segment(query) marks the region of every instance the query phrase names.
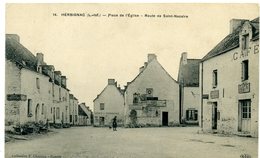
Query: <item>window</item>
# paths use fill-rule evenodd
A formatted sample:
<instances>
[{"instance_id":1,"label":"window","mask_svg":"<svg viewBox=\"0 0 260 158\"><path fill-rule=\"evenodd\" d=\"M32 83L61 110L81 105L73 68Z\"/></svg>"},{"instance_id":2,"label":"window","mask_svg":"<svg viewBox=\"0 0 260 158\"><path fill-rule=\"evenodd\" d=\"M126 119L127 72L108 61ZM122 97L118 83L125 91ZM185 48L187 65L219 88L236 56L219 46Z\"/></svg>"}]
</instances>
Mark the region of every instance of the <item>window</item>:
<instances>
[{"instance_id":1,"label":"window","mask_svg":"<svg viewBox=\"0 0 260 158\"><path fill-rule=\"evenodd\" d=\"M72 117L74 116L70 115L70 122L72 122Z\"/></svg>"},{"instance_id":2,"label":"window","mask_svg":"<svg viewBox=\"0 0 260 158\"><path fill-rule=\"evenodd\" d=\"M43 116L44 112L44 104L42 104L42 113L41 113Z\"/></svg>"},{"instance_id":3,"label":"window","mask_svg":"<svg viewBox=\"0 0 260 158\"><path fill-rule=\"evenodd\" d=\"M54 93L54 83L52 83L52 96L54 97L55 96Z\"/></svg>"},{"instance_id":4,"label":"window","mask_svg":"<svg viewBox=\"0 0 260 158\"><path fill-rule=\"evenodd\" d=\"M241 65L242 63L242 77L241 75L242 81L247 80L248 80L249 77L248 70L249 72L248 67L248 60L243 60L245 61L242 61Z\"/></svg>"},{"instance_id":5,"label":"window","mask_svg":"<svg viewBox=\"0 0 260 158\"><path fill-rule=\"evenodd\" d=\"M242 100L244 101L240 101L242 110L242 118L251 118L251 101L249 100Z\"/></svg>"},{"instance_id":6,"label":"window","mask_svg":"<svg viewBox=\"0 0 260 158\"><path fill-rule=\"evenodd\" d=\"M159 114L157 110L156 109L156 113L155 114L157 118Z\"/></svg>"},{"instance_id":7,"label":"window","mask_svg":"<svg viewBox=\"0 0 260 158\"><path fill-rule=\"evenodd\" d=\"M77 115L75 115L75 122L77 122Z\"/></svg>"},{"instance_id":8,"label":"window","mask_svg":"<svg viewBox=\"0 0 260 158\"><path fill-rule=\"evenodd\" d=\"M52 112L52 106L51 108L51 114Z\"/></svg>"},{"instance_id":9,"label":"window","mask_svg":"<svg viewBox=\"0 0 260 158\"><path fill-rule=\"evenodd\" d=\"M100 110L104 110L104 103L100 103Z\"/></svg>"},{"instance_id":10,"label":"window","mask_svg":"<svg viewBox=\"0 0 260 158\"><path fill-rule=\"evenodd\" d=\"M133 103L138 103L138 95L139 94L135 93L133 95Z\"/></svg>"},{"instance_id":11,"label":"window","mask_svg":"<svg viewBox=\"0 0 260 158\"><path fill-rule=\"evenodd\" d=\"M28 99L27 112L28 117L31 117L32 115L32 100L30 99Z\"/></svg>"},{"instance_id":12,"label":"window","mask_svg":"<svg viewBox=\"0 0 260 158\"><path fill-rule=\"evenodd\" d=\"M59 119L60 119L60 108L58 106L56 109L56 118Z\"/></svg>"},{"instance_id":13,"label":"window","mask_svg":"<svg viewBox=\"0 0 260 158\"><path fill-rule=\"evenodd\" d=\"M216 88L218 83L218 77L217 70L214 70L213 73L213 81L212 85L213 83L213 88Z\"/></svg>"},{"instance_id":14,"label":"window","mask_svg":"<svg viewBox=\"0 0 260 158\"><path fill-rule=\"evenodd\" d=\"M191 121L192 120L193 121L197 121L198 119L198 110L186 110L186 120Z\"/></svg>"},{"instance_id":15,"label":"window","mask_svg":"<svg viewBox=\"0 0 260 158\"><path fill-rule=\"evenodd\" d=\"M40 89L40 83L39 78L36 78L36 83L37 89Z\"/></svg>"},{"instance_id":16,"label":"window","mask_svg":"<svg viewBox=\"0 0 260 158\"><path fill-rule=\"evenodd\" d=\"M245 34L247 35L243 35L242 38L242 50L245 50L249 48L249 34Z\"/></svg>"},{"instance_id":17,"label":"window","mask_svg":"<svg viewBox=\"0 0 260 158\"><path fill-rule=\"evenodd\" d=\"M61 88L59 88L59 101L61 101Z\"/></svg>"}]
</instances>

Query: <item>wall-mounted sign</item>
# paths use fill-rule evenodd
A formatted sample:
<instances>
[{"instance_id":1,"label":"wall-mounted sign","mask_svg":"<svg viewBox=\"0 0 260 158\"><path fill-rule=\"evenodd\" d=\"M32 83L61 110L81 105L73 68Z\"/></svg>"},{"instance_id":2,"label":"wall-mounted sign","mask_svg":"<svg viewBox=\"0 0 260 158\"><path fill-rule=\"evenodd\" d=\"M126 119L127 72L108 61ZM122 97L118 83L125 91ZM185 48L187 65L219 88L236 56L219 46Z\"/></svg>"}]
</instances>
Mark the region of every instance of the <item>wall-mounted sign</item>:
<instances>
[{"instance_id":1,"label":"wall-mounted sign","mask_svg":"<svg viewBox=\"0 0 260 158\"><path fill-rule=\"evenodd\" d=\"M119 113L117 112L97 112L93 113L97 115L99 114L104 115L106 114L119 115Z\"/></svg>"},{"instance_id":2,"label":"wall-mounted sign","mask_svg":"<svg viewBox=\"0 0 260 158\"><path fill-rule=\"evenodd\" d=\"M233 55L233 60L235 60L246 57L250 54L250 49L245 49L247 50L242 50L239 52L234 52ZM258 54L259 52L259 45L254 45L253 50L254 54Z\"/></svg>"},{"instance_id":3,"label":"wall-mounted sign","mask_svg":"<svg viewBox=\"0 0 260 158\"><path fill-rule=\"evenodd\" d=\"M10 101L26 101L27 100L27 96L22 94L7 94L7 100Z\"/></svg>"},{"instance_id":4,"label":"wall-mounted sign","mask_svg":"<svg viewBox=\"0 0 260 158\"><path fill-rule=\"evenodd\" d=\"M219 98L219 90L214 90L210 92L210 98L213 99Z\"/></svg>"},{"instance_id":5,"label":"wall-mounted sign","mask_svg":"<svg viewBox=\"0 0 260 158\"><path fill-rule=\"evenodd\" d=\"M239 94L243 93L247 93L250 92L250 83L244 82L246 83L239 84L238 87L238 92Z\"/></svg>"},{"instance_id":6,"label":"wall-mounted sign","mask_svg":"<svg viewBox=\"0 0 260 158\"><path fill-rule=\"evenodd\" d=\"M209 95L207 94L203 94L202 97L202 99L209 99Z\"/></svg>"}]
</instances>

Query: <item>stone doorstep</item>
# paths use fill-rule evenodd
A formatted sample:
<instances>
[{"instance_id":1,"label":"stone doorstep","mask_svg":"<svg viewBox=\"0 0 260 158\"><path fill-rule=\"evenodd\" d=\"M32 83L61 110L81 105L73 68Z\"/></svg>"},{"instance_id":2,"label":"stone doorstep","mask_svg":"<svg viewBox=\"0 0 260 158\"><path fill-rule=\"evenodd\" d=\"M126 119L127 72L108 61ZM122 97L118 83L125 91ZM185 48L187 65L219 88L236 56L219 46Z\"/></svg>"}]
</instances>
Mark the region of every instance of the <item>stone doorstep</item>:
<instances>
[{"instance_id":1,"label":"stone doorstep","mask_svg":"<svg viewBox=\"0 0 260 158\"><path fill-rule=\"evenodd\" d=\"M252 136L249 132L247 133L242 132L238 132L234 134L240 137L252 137Z\"/></svg>"}]
</instances>

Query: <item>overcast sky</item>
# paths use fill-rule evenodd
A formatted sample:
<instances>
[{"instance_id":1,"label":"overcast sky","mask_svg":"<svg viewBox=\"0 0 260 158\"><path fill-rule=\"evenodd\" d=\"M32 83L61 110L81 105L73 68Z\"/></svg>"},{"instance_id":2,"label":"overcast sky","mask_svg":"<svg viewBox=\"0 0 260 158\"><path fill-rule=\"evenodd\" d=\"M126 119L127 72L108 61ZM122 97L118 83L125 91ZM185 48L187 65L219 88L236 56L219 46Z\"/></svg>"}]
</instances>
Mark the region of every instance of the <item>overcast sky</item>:
<instances>
[{"instance_id":1,"label":"overcast sky","mask_svg":"<svg viewBox=\"0 0 260 158\"><path fill-rule=\"evenodd\" d=\"M139 69L147 59L147 53L155 53L158 60L170 75L177 80L180 56L182 52L188 52L188 58L201 58L208 52L229 33L229 22L231 18L248 19L252 20L258 16L258 8L257 4L226 4L222 5L210 4L205 5L199 4L131 4L66 4L37 4L31 5L25 4L21 5L13 4L8 4L6 8L6 33L17 34L20 36L20 42L34 54L38 52L44 53L44 59L47 64L54 65L56 70L60 70L68 79L68 87L71 91L79 100L79 102L86 102L87 106L93 107L93 100L103 89L107 84L107 78L115 78L122 87L128 82L132 80L138 73ZM88 13L92 14L97 13L104 14L134 14L143 15L148 14L161 15L165 14L170 15L185 15L189 18L177 18L115 17L77 17L61 16L62 13ZM54 12L59 16L52 16Z\"/></svg>"}]
</instances>

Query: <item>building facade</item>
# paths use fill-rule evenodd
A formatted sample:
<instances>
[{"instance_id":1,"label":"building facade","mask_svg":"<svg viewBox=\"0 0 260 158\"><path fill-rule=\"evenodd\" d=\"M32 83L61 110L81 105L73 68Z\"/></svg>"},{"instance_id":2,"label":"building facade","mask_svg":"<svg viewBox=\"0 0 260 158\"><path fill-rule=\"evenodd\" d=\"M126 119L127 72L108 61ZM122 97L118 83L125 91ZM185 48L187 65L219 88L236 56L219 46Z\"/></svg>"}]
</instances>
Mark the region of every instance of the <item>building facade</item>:
<instances>
[{"instance_id":1,"label":"building facade","mask_svg":"<svg viewBox=\"0 0 260 158\"><path fill-rule=\"evenodd\" d=\"M78 106L78 118L79 122L78 120L78 125L83 126L87 126L91 125L90 123L91 113L90 115L89 110L85 104L86 103L80 103Z\"/></svg>"},{"instance_id":2,"label":"building facade","mask_svg":"<svg viewBox=\"0 0 260 158\"><path fill-rule=\"evenodd\" d=\"M69 120L71 125L78 125L79 121L78 123L78 99L76 97L75 98L73 94L69 94L69 113L70 117L69 117L70 119Z\"/></svg>"},{"instance_id":3,"label":"building facade","mask_svg":"<svg viewBox=\"0 0 260 158\"><path fill-rule=\"evenodd\" d=\"M117 122L118 126L122 126L124 117L123 118L124 112L124 96L122 91L120 87L117 86L117 84L114 79L108 79L108 83L106 87L104 89L94 100L94 114L93 112L94 118L94 126L112 126L112 120L116 115L117 117Z\"/></svg>"},{"instance_id":4,"label":"building facade","mask_svg":"<svg viewBox=\"0 0 260 158\"><path fill-rule=\"evenodd\" d=\"M187 59L187 54L186 52L182 53L182 54L179 67L178 80L180 87L180 93L179 91L180 97L180 119L181 123L193 125L198 125L199 123L200 99L199 76L199 65L201 60L199 59Z\"/></svg>"},{"instance_id":5,"label":"building facade","mask_svg":"<svg viewBox=\"0 0 260 158\"><path fill-rule=\"evenodd\" d=\"M226 36L223 40L204 57L200 65L201 111L201 126L204 131L213 131L231 134L244 134L256 137L258 136L258 125L259 85L259 40L259 18L258 18L251 21L247 20L234 19L230 21L230 34Z\"/></svg>"},{"instance_id":6,"label":"building facade","mask_svg":"<svg viewBox=\"0 0 260 158\"><path fill-rule=\"evenodd\" d=\"M5 88L6 92L5 101L5 120L6 130L12 130L14 126L19 126L28 123L41 123L58 124L60 127L69 122L68 118L69 116L69 91L66 84L66 76L61 76L61 72L55 70L53 65L47 65L44 61L44 57L42 53L37 53L35 57L30 51L21 44L18 35L8 34L6 36L6 60L5 64L6 72L5 76L6 78Z\"/></svg>"},{"instance_id":7,"label":"building facade","mask_svg":"<svg viewBox=\"0 0 260 158\"><path fill-rule=\"evenodd\" d=\"M147 126L173 126L179 124L179 85L165 70L157 60L156 54L148 54L148 61L144 63L144 66L140 67L139 73L133 81L129 82L126 87L125 94L125 108L124 106L125 125L126 127Z\"/></svg>"}]
</instances>

